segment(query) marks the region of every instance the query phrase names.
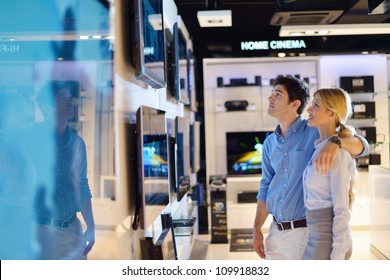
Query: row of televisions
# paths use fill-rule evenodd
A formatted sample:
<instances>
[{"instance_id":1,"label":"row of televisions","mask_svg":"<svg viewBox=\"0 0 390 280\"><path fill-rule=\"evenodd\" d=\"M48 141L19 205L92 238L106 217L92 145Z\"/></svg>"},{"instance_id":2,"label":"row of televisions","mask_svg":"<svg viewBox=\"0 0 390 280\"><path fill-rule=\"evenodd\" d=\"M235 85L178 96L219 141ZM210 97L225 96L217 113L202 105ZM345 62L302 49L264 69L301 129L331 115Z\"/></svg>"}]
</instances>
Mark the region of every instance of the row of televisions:
<instances>
[{"instance_id":1,"label":"row of televisions","mask_svg":"<svg viewBox=\"0 0 390 280\"><path fill-rule=\"evenodd\" d=\"M124 37L129 39L128 44L131 50L130 62L135 70L135 75L137 79L145 82L155 89L166 88L168 93L177 100L192 108L195 104L191 100L195 94L194 90L195 60L192 50L192 44L189 33L182 19L178 14L176 5L173 0L136 0L132 1L127 1L128 20L126 25L130 27Z\"/></svg>"},{"instance_id":2,"label":"row of televisions","mask_svg":"<svg viewBox=\"0 0 390 280\"><path fill-rule=\"evenodd\" d=\"M161 213L158 209L162 209L176 201L180 201L190 188L190 175L199 171L199 135L200 131L199 122L190 123L188 118L179 116L173 119L166 118L165 111L146 106L141 106L136 113L128 115L125 122L127 170L126 176L128 199L128 213L133 217L132 226L133 230L141 229L146 230L151 226Z\"/></svg>"}]
</instances>

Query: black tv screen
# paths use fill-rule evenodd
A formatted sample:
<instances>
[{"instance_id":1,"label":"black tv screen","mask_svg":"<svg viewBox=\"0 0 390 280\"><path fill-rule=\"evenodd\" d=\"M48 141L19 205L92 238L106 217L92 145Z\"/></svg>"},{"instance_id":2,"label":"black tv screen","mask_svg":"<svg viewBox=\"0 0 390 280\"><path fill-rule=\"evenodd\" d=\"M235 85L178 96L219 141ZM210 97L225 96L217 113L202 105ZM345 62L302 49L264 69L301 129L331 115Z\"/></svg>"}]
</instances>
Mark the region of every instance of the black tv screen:
<instances>
[{"instance_id":1,"label":"black tv screen","mask_svg":"<svg viewBox=\"0 0 390 280\"><path fill-rule=\"evenodd\" d=\"M137 128L136 132L137 142L137 157L138 185L136 203L137 201L136 210L133 226L133 229L137 229L138 225L145 230L153 228L153 224L160 214L154 206L160 206L161 210L169 204L168 157L168 147L166 126L165 111L146 106L141 106L137 111Z\"/></svg>"},{"instance_id":2,"label":"black tv screen","mask_svg":"<svg viewBox=\"0 0 390 280\"><path fill-rule=\"evenodd\" d=\"M180 87L181 91L180 96L180 100L183 104L188 105L190 103L188 87L188 82L189 66L190 68L188 57L188 50L187 41L189 38L189 34L187 29L183 21L179 15L178 20L178 51L179 65ZM186 79L187 81L187 87L186 84Z\"/></svg>"},{"instance_id":3,"label":"black tv screen","mask_svg":"<svg viewBox=\"0 0 390 280\"><path fill-rule=\"evenodd\" d=\"M262 174L262 150L263 144L265 140L273 131L256 131L254 132L227 132L226 135L227 161L227 171L228 175L247 175Z\"/></svg>"},{"instance_id":4,"label":"black tv screen","mask_svg":"<svg viewBox=\"0 0 390 280\"><path fill-rule=\"evenodd\" d=\"M190 173L190 130L189 119L185 117L175 117L176 149L176 178L177 196L177 200L180 200L183 195L188 191L190 182L189 183Z\"/></svg>"},{"instance_id":5,"label":"black tv screen","mask_svg":"<svg viewBox=\"0 0 390 280\"><path fill-rule=\"evenodd\" d=\"M145 177L162 178L168 178L168 167L167 134L162 134L160 135L144 135L143 155L144 163L144 167Z\"/></svg>"}]
</instances>

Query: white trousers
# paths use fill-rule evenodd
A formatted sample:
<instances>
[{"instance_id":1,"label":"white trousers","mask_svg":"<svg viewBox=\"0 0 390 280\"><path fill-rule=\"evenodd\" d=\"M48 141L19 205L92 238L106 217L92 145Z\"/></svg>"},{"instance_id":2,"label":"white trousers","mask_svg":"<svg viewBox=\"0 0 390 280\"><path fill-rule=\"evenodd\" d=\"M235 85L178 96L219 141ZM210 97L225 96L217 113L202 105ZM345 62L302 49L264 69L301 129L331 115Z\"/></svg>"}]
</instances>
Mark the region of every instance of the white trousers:
<instances>
[{"instance_id":1,"label":"white trousers","mask_svg":"<svg viewBox=\"0 0 390 280\"><path fill-rule=\"evenodd\" d=\"M83 232L80 220L77 217L74 222L70 224L68 228L61 228L45 225L37 224L37 231L38 243L40 254L38 258L48 260L79 260L86 259L86 256L83 255L83 251L86 245L83 236Z\"/></svg>"},{"instance_id":2,"label":"white trousers","mask_svg":"<svg viewBox=\"0 0 390 280\"><path fill-rule=\"evenodd\" d=\"M301 260L307 243L308 237L308 228L306 227L299 228L288 230L283 231L279 231L275 221L273 221L270 226L269 232L265 240L265 251L267 260Z\"/></svg>"}]
</instances>

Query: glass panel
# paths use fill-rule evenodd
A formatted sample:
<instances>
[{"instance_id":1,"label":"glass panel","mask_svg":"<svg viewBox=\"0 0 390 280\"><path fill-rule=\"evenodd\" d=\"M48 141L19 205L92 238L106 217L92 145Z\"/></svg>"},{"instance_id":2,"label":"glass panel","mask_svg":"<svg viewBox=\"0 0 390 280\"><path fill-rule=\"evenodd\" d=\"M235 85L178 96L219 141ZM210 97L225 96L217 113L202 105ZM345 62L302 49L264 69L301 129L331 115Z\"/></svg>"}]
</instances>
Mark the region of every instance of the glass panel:
<instances>
[{"instance_id":1,"label":"glass panel","mask_svg":"<svg viewBox=\"0 0 390 280\"><path fill-rule=\"evenodd\" d=\"M115 199L115 193L100 186L101 178L113 178L114 172L112 75L113 53L109 16L110 2L101 0L36 0L32 1L2 1L0 12L0 221L1 225L0 236L2 243L0 250L0 259L85 259L94 241L95 220L92 214L91 199L107 195L111 199ZM114 190L115 179L110 184L110 189Z\"/></svg>"}]
</instances>

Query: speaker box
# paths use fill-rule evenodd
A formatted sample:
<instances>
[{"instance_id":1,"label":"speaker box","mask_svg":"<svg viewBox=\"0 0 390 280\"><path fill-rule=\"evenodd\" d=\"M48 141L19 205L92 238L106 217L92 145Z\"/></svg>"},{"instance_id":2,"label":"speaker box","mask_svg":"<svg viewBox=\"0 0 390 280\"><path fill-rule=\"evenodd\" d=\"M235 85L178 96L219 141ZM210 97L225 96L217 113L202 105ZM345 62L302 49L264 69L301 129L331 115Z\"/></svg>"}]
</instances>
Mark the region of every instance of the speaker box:
<instances>
[{"instance_id":1,"label":"speaker box","mask_svg":"<svg viewBox=\"0 0 390 280\"><path fill-rule=\"evenodd\" d=\"M184 78L180 78L180 89L185 89L185 79Z\"/></svg>"},{"instance_id":2,"label":"speaker box","mask_svg":"<svg viewBox=\"0 0 390 280\"><path fill-rule=\"evenodd\" d=\"M260 76L255 76L255 85L257 85L261 86L262 84L262 77Z\"/></svg>"},{"instance_id":3,"label":"speaker box","mask_svg":"<svg viewBox=\"0 0 390 280\"><path fill-rule=\"evenodd\" d=\"M199 205L198 208L198 223L199 229L198 227L199 234L208 234L209 232L208 213L208 206L206 205Z\"/></svg>"},{"instance_id":4,"label":"speaker box","mask_svg":"<svg viewBox=\"0 0 390 280\"><path fill-rule=\"evenodd\" d=\"M224 87L224 84L223 77L217 77L217 87Z\"/></svg>"},{"instance_id":5,"label":"speaker box","mask_svg":"<svg viewBox=\"0 0 390 280\"><path fill-rule=\"evenodd\" d=\"M227 111L246 111L247 105L248 107L248 102L245 100L234 100L230 101L226 101L225 103L225 107Z\"/></svg>"},{"instance_id":6,"label":"speaker box","mask_svg":"<svg viewBox=\"0 0 390 280\"><path fill-rule=\"evenodd\" d=\"M374 77L372 76L355 76L353 77L340 77L340 87L347 91L349 93L368 92L366 93L373 92L374 92Z\"/></svg>"}]
</instances>

